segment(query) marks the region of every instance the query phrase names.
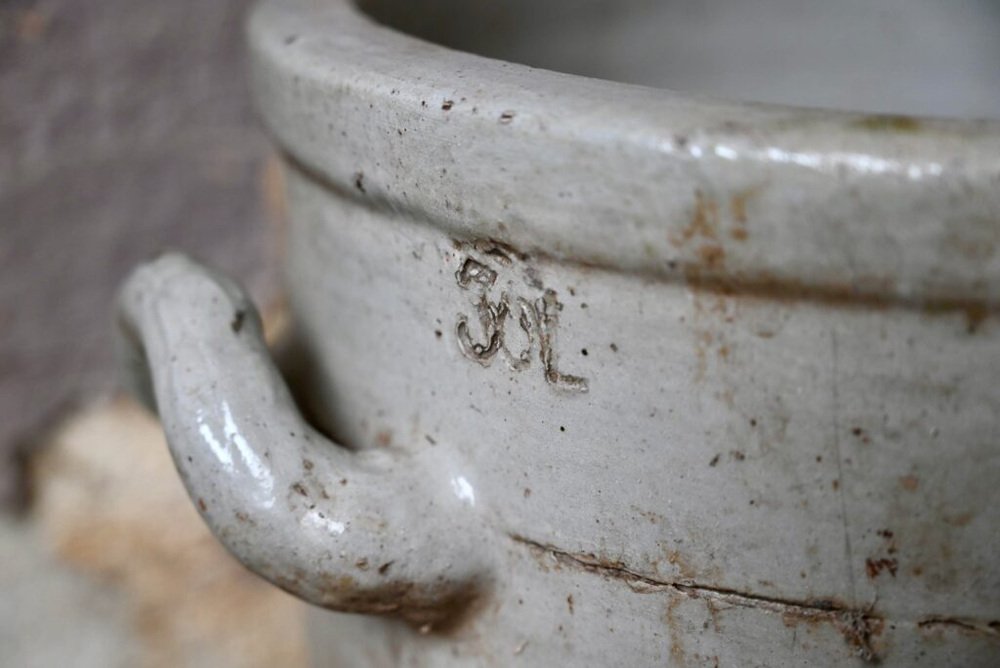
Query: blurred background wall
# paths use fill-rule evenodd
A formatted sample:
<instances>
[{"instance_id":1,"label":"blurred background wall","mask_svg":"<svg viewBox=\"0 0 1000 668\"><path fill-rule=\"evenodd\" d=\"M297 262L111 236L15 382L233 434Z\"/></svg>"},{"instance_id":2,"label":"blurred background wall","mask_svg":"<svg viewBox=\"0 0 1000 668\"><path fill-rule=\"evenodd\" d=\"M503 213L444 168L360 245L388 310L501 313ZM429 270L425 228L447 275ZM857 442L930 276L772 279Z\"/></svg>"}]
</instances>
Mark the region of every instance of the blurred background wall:
<instances>
[{"instance_id":1,"label":"blurred background wall","mask_svg":"<svg viewBox=\"0 0 1000 668\"><path fill-rule=\"evenodd\" d=\"M274 239L267 222L280 198L276 163L269 162L269 145L252 112L244 72L243 17L250 2L239 0L0 0L0 497L7 506L19 501L18 452L31 448L62 413L113 387L112 304L115 287L139 260L166 248L182 248L242 279L260 303L274 297Z\"/></svg>"},{"instance_id":2,"label":"blurred background wall","mask_svg":"<svg viewBox=\"0 0 1000 668\"><path fill-rule=\"evenodd\" d=\"M113 297L126 272L142 259L167 248L183 249L241 279L260 305L276 303L277 225L281 218L281 170L251 110L244 71L243 21L247 0L0 0L0 666L294 666L306 663L301 604L247 573L219 547L195 514L174 471L156 420L125 399L114 396Z\"/></svg>"}]
</instances>

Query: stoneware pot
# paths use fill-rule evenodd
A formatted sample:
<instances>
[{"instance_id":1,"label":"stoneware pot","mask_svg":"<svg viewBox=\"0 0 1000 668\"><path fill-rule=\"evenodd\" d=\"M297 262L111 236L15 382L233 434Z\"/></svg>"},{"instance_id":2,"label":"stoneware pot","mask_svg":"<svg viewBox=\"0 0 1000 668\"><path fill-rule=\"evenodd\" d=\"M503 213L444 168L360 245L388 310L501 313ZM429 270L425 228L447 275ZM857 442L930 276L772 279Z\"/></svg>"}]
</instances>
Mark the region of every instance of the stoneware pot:
<instances>
[{"instance_id":1,"label":"stoneware pot","mask_svg":"<svg viewBox=\"0 0 1000 668\"><path fill-rule=\"evenodd\" d=\"M869 662L895 666L996 665L1000 658L1000 161L1000 123L973 119L1000 111L1000 31L995 5L971 2L534 2L290 0L258 6L249 27L253 85L262 116L286 159L290 206L287 266L294 366L289 390L262 342L259 319L239 287L181 256L165 256L137 269L122 291L120 318L136 386L152 391L181 477L207 524L246 567L318 607L312 624L317 662L336 665L831 666ZM513 64L508 61L694 91L681 93ZM718 101L706 94L826 108Z\"/></svg>"}]
</instances>

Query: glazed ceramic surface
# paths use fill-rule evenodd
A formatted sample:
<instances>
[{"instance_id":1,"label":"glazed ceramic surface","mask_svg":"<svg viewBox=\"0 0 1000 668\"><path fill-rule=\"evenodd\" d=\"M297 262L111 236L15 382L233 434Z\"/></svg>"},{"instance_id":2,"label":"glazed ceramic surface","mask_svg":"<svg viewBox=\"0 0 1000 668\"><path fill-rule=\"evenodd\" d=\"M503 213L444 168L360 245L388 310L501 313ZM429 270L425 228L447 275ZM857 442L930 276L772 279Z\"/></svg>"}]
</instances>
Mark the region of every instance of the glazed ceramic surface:
<instances>
[{"instance_id":1,"label":"glazed ceramic surface","mask_svg":"<svg viewBox=\"0 0 1000 668\"><path fill-rule=\"evenodd\" d=\"M288 237L287 285L294 328L290 391L268 357L257 318L238 287L178 255L139 268L122 292L122 324L139 388L152 392L190 495L217 536L245 565L318 609L313 628L318 662L335 665L993 665L1000 659L1000 123L749 105L539 70L443 48L378 24L347 1L264 3L250 20L252 76L262 116L287 158L291 226ZM484 3L368 3L378 19L465 49L610 77L633 61L646 82L661 82L636 45L614 59L611 42L574 52L591 34L643 34L642 9L661 18L693 12L665 3L569 3L539 9L539 17L573 16L564 49L556 20L521 28L532 3L512 3L504 13ZM861 71L852 90L837 98L833 82L778 101L977 117L1000 109L994 13L976 4L954 14L972 27L965 46L934 62L963 73L944 96L864 40L849 49L830 44L803 55L806 68L825 62L823 47L845 56L881 54L882 95L876 74ZM746 49L747 67L770 73L780 50ZM931 58L908 36L899 46L909 63ZM693 77L724 94L736 75ZM833 67L830 80L848 91L845 71Z\"/></svg>"}]
</instances>

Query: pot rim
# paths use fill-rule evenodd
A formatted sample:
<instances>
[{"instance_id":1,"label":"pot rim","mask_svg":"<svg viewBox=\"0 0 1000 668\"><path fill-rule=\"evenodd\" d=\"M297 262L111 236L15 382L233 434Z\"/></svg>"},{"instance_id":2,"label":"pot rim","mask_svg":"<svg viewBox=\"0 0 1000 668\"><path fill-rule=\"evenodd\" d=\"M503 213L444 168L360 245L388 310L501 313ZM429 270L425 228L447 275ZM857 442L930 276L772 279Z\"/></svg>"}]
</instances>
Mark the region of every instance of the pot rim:
<instances>
[{"instance_id":1,"label":"pot rim","mask_svg":"<svg viewBox=\"0 0 1000 668\"><path fill-rule=\"evenodd\" d=\"M898 304L947 309L995 309L1000 287L1000 121L934 119L797 108L783 105L721 101L705 97L548 71L451 50L377 24L349 0L268 0L255 7L249 22L252 83L262 118L296 170L367 206L435 226L458 238L494 239L533 256L737 292L881 305Z\"/></svg>"}]
</instances>

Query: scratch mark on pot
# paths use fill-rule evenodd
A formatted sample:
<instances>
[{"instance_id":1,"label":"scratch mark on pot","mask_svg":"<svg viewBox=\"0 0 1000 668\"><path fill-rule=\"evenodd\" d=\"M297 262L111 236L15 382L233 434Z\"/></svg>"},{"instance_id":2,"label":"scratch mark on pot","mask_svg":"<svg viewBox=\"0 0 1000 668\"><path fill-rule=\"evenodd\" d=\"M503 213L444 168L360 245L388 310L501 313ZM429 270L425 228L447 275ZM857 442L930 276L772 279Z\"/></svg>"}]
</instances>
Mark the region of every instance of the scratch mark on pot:
<instances>
[{"instance_id":1,"label":"scratch mark on pot","mask_svg":"<svg viewBox=\"0 0 1000 668\"><path fill-rule=\"evenodd\" d=\"M573 553L515 534L507 534L514 542L524 545L530 550L562 566L573 568L621 581L638 593L673 592L694 599L710 600L714 604L756 609L782 615L786 623L809 622L823 622L832 624L843 636L859 658L872 663L880 661L876 640L884 628L884 618L869 609L853 608L833 600L801 601L740 591L693 582L682 582L658 579L631 570L620 561L602 558L592 554ZM668 609L668 625L672 622L672 612L678 603L674 602ZM672 651L679 647L677 643L672 643Z\"/></svg>"},{"instance_id":2,"label":"scratch mark on pot","mask_svg":"<svg viewBox=\"0 0 1000 668\"><path fill-rule=\"evenodd\" d=\"M985 622L961 618L945 617L929 617L918 622L917 627L923 630L944 629L953 629L969 633L982 634L994 637L1000 641L1000 620L996 620Z\"/></svg>"},{"instance_id":3,"label":"scratch mark on pot","mask_svg":"<svg viewBox=\"0 0 1000 668\"><path fill-rule=\"evenodd\" d=\"M837 468L837 483L833 489L839 493L844 542L846 576L849 587L850 599L852 603L856 601L856 591L853 568L854 560L849 525L849 518L844 487L839 481L844 480L843 458L841 453L839 433L839 358L838 342L836 329L831 329L830 335L831 357L831 416L832 421L831 431Z\"/></svg>"}]
</instances>

